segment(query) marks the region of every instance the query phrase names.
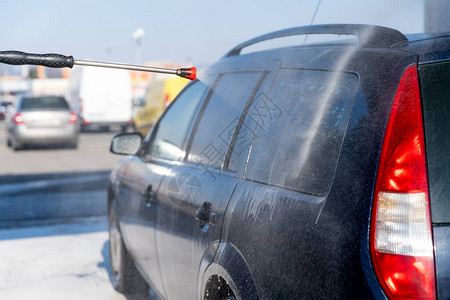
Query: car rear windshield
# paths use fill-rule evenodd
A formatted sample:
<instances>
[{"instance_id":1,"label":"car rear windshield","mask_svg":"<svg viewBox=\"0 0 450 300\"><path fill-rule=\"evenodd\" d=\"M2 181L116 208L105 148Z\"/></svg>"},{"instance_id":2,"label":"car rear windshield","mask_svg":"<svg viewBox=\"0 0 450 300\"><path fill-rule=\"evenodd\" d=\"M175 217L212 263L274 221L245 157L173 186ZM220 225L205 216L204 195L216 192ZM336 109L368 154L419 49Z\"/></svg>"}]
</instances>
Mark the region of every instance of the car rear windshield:
<instances>
[{"instance_id":1,"label":"car rear windshield","mask_svg":"<svg viewBox=\"0 0 450 300\"><path fill-rule=\"evenodd\" d=\"M450 62L443 62L418 67L422 89L423 108L427 159L430 190L431 216L433 223L450 223L450 186L449 182L450 176L450 84Z\"/></svg>"},{"instance_id":2,"label":"car rear windshield","mask_svg":"<svg viewBox=\"0 0 450 300\"><path fill-rule=\"evenodd\" d=\"M247 179L319 196L326 195L331 187L341 147L358 82L358 77L353 74L311 70L281 69L268 96L265 96L260 111L260 116L246 174Z\"/></svg>"},{"instance_id":3,"label":"car rear windshield","mask_svg":"<svg viewBox=\"0 0 450 300\"><path fill-rule=\"evenodd\" d=\"M55 97L35 97L23 98L20 109L23 111L26 110L69 110L69 106L63 97Z\"/></svg>"}]
</instances>

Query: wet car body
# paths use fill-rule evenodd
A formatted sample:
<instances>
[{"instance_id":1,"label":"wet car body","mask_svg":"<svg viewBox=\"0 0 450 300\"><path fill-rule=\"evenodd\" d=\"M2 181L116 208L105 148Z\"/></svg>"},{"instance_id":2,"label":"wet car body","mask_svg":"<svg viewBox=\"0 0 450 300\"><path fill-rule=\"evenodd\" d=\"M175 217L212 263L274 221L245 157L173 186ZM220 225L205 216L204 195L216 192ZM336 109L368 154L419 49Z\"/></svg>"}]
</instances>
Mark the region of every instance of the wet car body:
<instances>
[{"instance_id":1,"label":"wet car body","mask_svg":"<svg viewBox=\"0 0 450 300\"><path fill-rule=\"evenodd\" d=\"M66 144L76 148L78 144L79 128L77 116L73 113L64 97L56 96L25 96L18 100L17 104L7 121L8 141L8 145L15 150L29 145L38 146L45 146L59 144Z\"/></svg>"},{"instance_id":2,"label":"wet car body","mask_svg":"<svg viewBox=\"0 0 450 300\"><path fill-rule=\"evenodd\" d=\"M440 165L448 160L445 150L446 131L435 129L443 125L447 115L436 117L438 111L450 111L444 104L450 64L450 37L446 35L402 37L395 32L375 29L367 38L361 33L359 46L347 43L327 43L269 50L240 55L241 48L267 37L258 38L235 48L206 71L207 80L194 82L186 87L147 136L137 154L123 159L110 176L109 208L115 215L125 251L155 292L163 299L385 299L390 296L375 269L371 245L371 234L380 157L394 99L407 69L417 70L421 89L430 189L431 217L436 275L432 290L440 300L450 297L449 229L449 205L442 190L447 173ZM180 132L177 145L161 140L169 130ZM185 127L171 128L167 125L174 116L184 121ZM297 33L327 30L327 26L301 27ZM183 117L175 110L188 107L186 97L193 106ZM271 35L285 36L288 30ZM427 96L437 89L437 97L431 97ZM353 26L337 25L352 31Z\"/></svg>"}]
</instances>

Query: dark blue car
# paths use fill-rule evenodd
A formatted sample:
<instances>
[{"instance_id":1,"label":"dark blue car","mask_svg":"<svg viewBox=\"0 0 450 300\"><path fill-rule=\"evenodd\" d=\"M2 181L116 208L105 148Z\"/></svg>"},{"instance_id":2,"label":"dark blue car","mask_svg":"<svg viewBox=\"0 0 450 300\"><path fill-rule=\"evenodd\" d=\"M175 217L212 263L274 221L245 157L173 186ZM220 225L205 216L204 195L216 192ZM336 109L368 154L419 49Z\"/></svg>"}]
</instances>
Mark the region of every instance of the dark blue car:
<instances>
[{"instance_id":1,"label":"dark blue car","mask_svg":"<svg viewBox=\"0 0 450 300\"><path fill-rule=\"evenodd\" d=\"M318 25L289 29L265 35L237 46L185 88L143 140L139 134L120 134L114 138L110 149L115 153L130 155L119 162L111 174L108 198L112 279L115 289L124 292L152 289L154 297L167 299L450 299L450 117L450 34L406 36L394 29L365 25ZM292 35L315 35L320 34L349 35L349 39L258 51L243 54L241 50L260 42Z\"/></svg>"}]
</instances>

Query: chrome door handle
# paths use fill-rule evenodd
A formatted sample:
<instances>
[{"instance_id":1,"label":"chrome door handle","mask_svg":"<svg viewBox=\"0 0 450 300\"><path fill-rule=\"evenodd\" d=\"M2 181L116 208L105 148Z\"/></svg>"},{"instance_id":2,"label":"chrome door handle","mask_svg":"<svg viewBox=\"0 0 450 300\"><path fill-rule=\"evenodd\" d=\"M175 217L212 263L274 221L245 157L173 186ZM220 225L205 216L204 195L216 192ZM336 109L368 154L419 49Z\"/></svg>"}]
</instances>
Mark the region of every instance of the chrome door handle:
<instances>
[{"instance_id":1,"label":"chrome door handle","mask_svg":"<svg viewBox=\"0 0 450 300\"><path fill-rule=\"evenodd\" d=\"M214 224L216 223L216 214L213 212L207 212L200 210L202 209L197 209L195 216L196 220L207 223Z\"/></svg>"},{"instance_id":2,"label":"chrome door handle","mask_svg":"<svg viewBox=\"0 0 450 300\"><path fill-rule=\"evenodd\" d=\"M195 216L196 220L200 221L202 227L206 224L212 224L212 225L216 223L217 219L216 213L212 211L210 202L205 202L202 206L202 207L196 210Z\"/></svg>"}]
</instances>

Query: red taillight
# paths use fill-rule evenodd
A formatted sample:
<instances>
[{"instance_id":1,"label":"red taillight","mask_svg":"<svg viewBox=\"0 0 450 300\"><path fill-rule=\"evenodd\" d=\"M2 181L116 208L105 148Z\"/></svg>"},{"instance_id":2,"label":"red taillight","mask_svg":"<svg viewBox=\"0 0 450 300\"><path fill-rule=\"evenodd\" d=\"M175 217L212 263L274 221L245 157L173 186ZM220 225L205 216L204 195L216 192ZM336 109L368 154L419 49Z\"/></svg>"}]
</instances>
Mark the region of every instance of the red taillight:
<instances>
[{"instance_id":1,"label":"red taillight","mask_svg":"<svg viewBox=\"0 0 450 300\"><path fill-rule=\"evenodd\" d=\"M435 277L433 248L428 190L428 184L425 153L424 135L417 70L417 66L411 66L405 70L398 87L391 111L385 135L379 163L372 213L370 245L372 259L378 279L390 299L404 299L408 298L435 299Z\"/></svg>"},{"instance_id":2,"label":"red taillight","mask_svg":"<svg viewBox=\"0 0 450 300\"><path fill-rule=\"evenodd\" d=\"M78 118L75 112L72 111L70 114L69 119L69 124L73 124L77 123L78 119Z\"/></svg>"},{"instance_id":3,"label":"red taillight","mask_svg":"<svg viewBox=\"0 0 450 300\"><path fill-rule=\"evenodd\" d=\"M16 113L13 118L14 123L18 125L20 124L24 124L24 122L23 118L20 113Z\"/></svg>"}]
</instances>

